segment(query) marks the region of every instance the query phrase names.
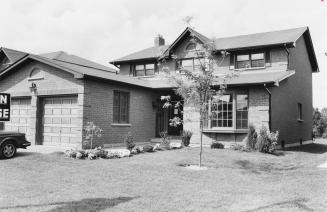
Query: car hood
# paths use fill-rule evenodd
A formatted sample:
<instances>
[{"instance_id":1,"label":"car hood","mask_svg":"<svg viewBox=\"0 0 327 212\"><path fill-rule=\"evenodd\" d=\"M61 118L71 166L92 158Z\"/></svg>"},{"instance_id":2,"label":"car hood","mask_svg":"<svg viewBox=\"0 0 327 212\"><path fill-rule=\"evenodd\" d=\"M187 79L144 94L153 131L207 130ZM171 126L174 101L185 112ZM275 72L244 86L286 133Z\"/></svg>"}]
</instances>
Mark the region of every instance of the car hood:
<instances>
[{"instance_id":1,"label":"car hood","mask_svg":"<svg viewBox=\"0 0 327 212\"><path fill-rule=\"evenodd\" d=\"M6 131L0 130L0 136L25 136L25 133L23 133L12 131Z\"/></svg>"}]
</instances>

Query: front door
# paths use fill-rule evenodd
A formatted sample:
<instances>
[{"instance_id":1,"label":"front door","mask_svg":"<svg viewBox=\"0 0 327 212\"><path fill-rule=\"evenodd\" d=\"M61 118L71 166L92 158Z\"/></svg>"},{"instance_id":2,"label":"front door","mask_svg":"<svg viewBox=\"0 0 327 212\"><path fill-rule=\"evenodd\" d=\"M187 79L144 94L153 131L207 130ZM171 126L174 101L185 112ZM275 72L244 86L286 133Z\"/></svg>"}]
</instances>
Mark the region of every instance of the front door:
<instances>
[{"instance_id":1,"label":"front door","mask_svg":"<svg viewBox=\"0 0 327 212\"><path fill-rule=\"evenodd\" d=\"M179 109L175 108L175 104L173 102L173 105L167 108L163 108L163 103L160 103L157 109L156 124L156 136L158 137L160 136L160 132L168 132L168 135L172 135L177 136L181 135L182 129L183 131L183 126L182 124L177 126L178 127L172 126L170 124L170 120L174 118L174 117L178 117L182 119L182 114L181 112L182 108Z\"/></svg>"}]
</instances>

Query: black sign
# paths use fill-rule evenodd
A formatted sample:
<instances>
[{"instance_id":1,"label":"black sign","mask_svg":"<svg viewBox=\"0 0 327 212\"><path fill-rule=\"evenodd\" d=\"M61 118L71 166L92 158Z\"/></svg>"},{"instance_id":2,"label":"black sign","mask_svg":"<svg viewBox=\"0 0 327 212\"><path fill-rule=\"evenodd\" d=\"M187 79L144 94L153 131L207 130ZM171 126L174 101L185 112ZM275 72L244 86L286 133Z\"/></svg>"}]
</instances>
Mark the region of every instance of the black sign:
<instances>
[{"instance_id":1,"label":"black sign","mask_svg":"<svg viewBox=\"0 0 327 212\"><path fill-rule=\"evenodd\" d=\"M0 93L0 121L10 121L10 94Z\"/></svg>"}]
</instances>

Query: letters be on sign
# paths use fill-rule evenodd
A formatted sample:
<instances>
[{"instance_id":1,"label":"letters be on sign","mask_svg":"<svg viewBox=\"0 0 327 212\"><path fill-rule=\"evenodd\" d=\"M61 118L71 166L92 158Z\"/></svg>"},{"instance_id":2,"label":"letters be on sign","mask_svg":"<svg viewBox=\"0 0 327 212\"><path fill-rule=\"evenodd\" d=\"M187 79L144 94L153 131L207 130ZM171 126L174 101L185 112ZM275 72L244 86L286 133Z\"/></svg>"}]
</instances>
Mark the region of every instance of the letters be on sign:
<instances>
[{"instance_id":1,"label":"letters be on sign","mask_svg":"<svg viewBox=\"0 0 327 212\"><path fill-rule=\"evenodd\" d=\"M0 121L10 121L10 94L0 93Z\"/></svg>"}]
</instances>

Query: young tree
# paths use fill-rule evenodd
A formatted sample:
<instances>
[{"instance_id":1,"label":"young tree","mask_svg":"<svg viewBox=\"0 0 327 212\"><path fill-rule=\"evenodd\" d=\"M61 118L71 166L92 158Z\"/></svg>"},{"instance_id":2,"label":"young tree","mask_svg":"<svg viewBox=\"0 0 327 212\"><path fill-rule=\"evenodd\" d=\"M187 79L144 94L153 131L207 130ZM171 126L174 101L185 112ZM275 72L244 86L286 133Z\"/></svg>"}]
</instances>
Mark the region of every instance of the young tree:
<instances>
[{"instance_id":1,"label":"young tree","mask_svg":"<svg viewBox=\"0 0 327 212\"><path fill-rule=\"evenodd\" d=\"M322 136L326 130L327 124L327 117L325 116L326 114L326 110L323 109L321 113L317 107L313 112L313 132L315 135Z\"/></svg>"},{"instance_id":2,"label":"young tree","mask_svg":"<svg viewBox=\"0 0 327 212\"><path fill-rule=\"evenodd\" d=\"M218 75L215 71L215 67L219 67L229 53L226 51L217 51L214 42L204 43L199 42L195 34L191 32L190 36L191 38L189 41L201 47L194 50L196 55L195 59L198 61L199 65L197 69L193 70L186 70L183 66L179 66L176 72L165 68L165 77L174 84L176 95L182 97L182 101L177 101L173 104L170 96L162 96L161 99L166 101L163 107L169 107L173 106L178 109L182 108L181 105L186 106L191 106L199 113L200 131L200 143L199 166L202 166L203 140L203 130L205 122L211 117L208 110L210 102L217 101L227 88L227 81L237 75L235 72L231 72ZM170 119L170 125L177 126L185 122L187 120L182 120L178 117L174 117L173 119ZM173 55L172 59L178 62L179 58ZM167 61L163 60L162 65Z\"/></svg>"}]
</instances>

